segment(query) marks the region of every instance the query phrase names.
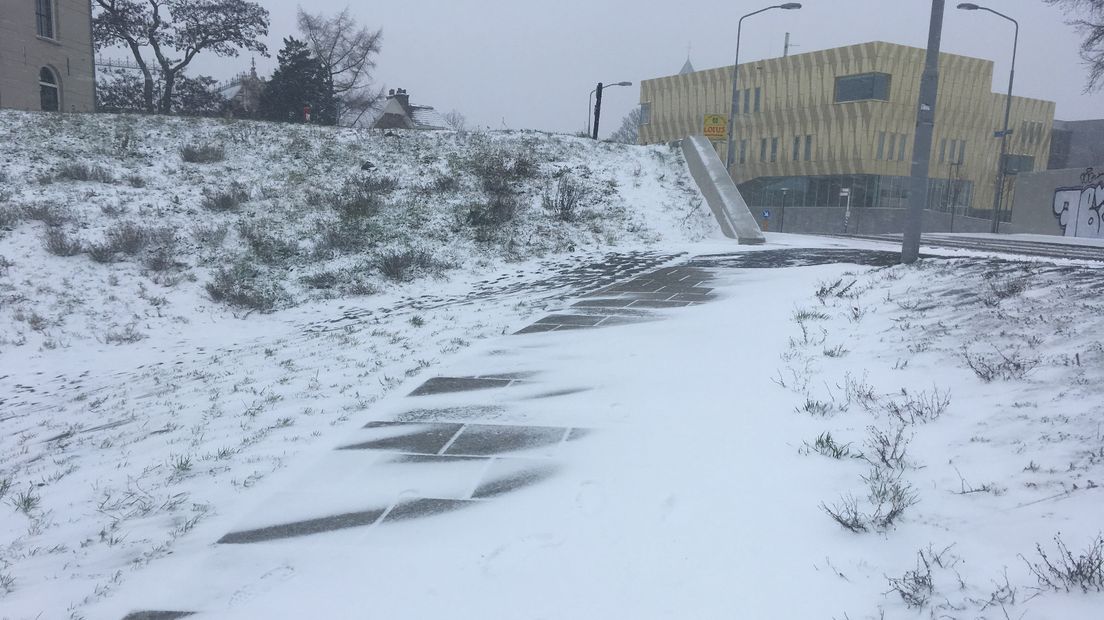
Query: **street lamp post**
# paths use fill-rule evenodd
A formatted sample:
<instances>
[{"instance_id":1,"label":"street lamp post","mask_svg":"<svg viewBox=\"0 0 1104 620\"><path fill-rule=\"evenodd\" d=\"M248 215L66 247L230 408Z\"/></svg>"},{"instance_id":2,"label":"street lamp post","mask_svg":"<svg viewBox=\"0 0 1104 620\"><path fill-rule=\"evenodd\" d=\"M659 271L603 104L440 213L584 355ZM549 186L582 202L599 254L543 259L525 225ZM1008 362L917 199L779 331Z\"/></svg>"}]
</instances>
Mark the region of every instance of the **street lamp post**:
<instances>
[{"instance_id":1,"label":"street lamp post","mask_svg":"<svg viewBox=\"0 0 1104 620\"><path fill-rule=\"evenodd\" d=\"M732 82L732 96L728 127L727 151L725 165L731 170L735 156L735 144L734 140L736 111L738 103L738 82L739 50L743 19L773 9L793 10L802 8L802 4L797 2L790 2L771 6L746 14L739 18L736 43L736 54L734 64Z\"/></svg>"},{"instance_id":2,"label":"street lamp post","mask_svg":"<svg viewBox=\"0 0 1104 620\"><path fill-rule=\"evenodd\" d=\"M978 10L987 11L1012 22L1014 26L1014 39L1012 57L1004 115L1003 129L998 134L1001 139L1000 155L997 165L998 169L995 184L995 193L993 205L991 231L996 234L999 230L999 215L1001 208L1006 170L1007 142L1007 136L1011 133L1009 129L1010 110L1012 100L1015 65L1018 42L1018 34L1019 26L1016 20L1004 14L992 9L972 3L959 3L957 9L973 11Z\"/></svg>"},{"instance_id":3,"label":"street lamp post","mask_svg":"<svg viewBox=\"0 0 1104 620\"><path fill-rule=\"evenodd\" d=\"M592 133L591 126L592 110L597 125L597 118L600 107L601 92L606 88L617 86L632 86L632 81L622 81L606 84L599 82L596 88L591 90L588 99L588 109L586 130L588 135L593 135L593 139L597 139L597 126ZM599 109L595 109L593 102L593 98L596 92L598 93L599 101L597 105Z\"/></svg>"}]
</instances>

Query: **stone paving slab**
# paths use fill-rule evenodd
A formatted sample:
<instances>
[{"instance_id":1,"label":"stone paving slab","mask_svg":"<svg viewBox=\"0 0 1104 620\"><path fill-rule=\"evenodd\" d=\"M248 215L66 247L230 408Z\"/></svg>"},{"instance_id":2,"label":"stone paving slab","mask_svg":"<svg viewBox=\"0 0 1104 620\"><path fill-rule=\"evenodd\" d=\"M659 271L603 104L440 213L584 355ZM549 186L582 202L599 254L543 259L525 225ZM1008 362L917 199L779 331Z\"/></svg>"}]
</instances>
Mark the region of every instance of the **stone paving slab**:
<instances>
[{"instance_id":1,"label":"stone paving slab","mask_svg":"<svg viewBox=\"0 0 1104 620\"><path fill-rule=\"evenodd\" d=\"M484 481L479 484L472 495L472 499L488 499L501 496L542 482L555 474L557 468L547 463L534 465L526 463L521 465L507 461L498 461L492 465L486 476Z\"/></svg>"},{"instance_id":2,"label":"stone paving slab","mask_svg":"<svg viewBox=\"0 0 1104 620\"><path fill-rule=\"evenodd\" d=\"M501 378L457 377L435 377L428 380L409 394L409 396L416 396L487 389L500 388L509 386L514 380Z\"/></svg>"},{"instance_id":3,"label":"stone paving slab","mask_svg":"<svg viewBox=\"0 0 1104 620\"><path fill-rule=\"evenodd\" d=\"M392 508L381 522L381 524L433 516L459 510L479 502L472 500L438 499L423 498L399 504Z\"/></svg>"},{"instance_id":4,"label":"stone paving slab","mask_svg":"<svg viewBox=\"0 0 1104 620\"><path fill-rule=\"evenodd\" d=\"M254 529L229 533L218 540L218 544L243 544L263 542L305 536L343 529L373 525L385 512L384 508L347 513Z\"/></svg>"},{"instance_id":5,"label":"stone paving slab","mask_svg":"<svg viewBox=\"0 0 1104 620\"><path fill-rule=\"evenodd\" d=\"M399 434L343 446L338 449L344 450L389 450L420 454L438 454L461 429L464 424L456 423L417 423L395 422L372 422L365 426L366 429L384 429L398 431Z\"/></svg>"},{"instance_id":6,"label":"stone paving slab","mask_svg":"<svg viewBox=\"0 0 1104 620\"><path fill-rule=\"evenodd\" d=\"M451 455L469 455L486 456L553 446L560 443L564 438L569 429L557 427L517 426L472 424L466 426L449 446L445 449L444 454Z\"/></svg>"}]
</instances>

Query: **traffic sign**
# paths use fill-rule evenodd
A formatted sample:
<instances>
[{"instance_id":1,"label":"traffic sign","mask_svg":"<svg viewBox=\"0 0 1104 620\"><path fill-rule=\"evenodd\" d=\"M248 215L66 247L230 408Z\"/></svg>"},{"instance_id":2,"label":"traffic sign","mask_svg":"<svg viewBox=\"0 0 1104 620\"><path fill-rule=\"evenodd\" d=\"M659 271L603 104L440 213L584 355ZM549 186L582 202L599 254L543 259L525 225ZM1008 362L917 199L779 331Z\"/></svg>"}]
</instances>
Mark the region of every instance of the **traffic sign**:
<instances>
[{"instance_id":1,"label":"traffic sign","mask_svg":"<svg viewBox=\"0 0 1104 620\"><path fill-rule=\"evenodd\" d=\"M771 217L771 213L769 210L765 209L762 212L762 216L764 219L768 219Z\"/></svg>"}]
</instances>

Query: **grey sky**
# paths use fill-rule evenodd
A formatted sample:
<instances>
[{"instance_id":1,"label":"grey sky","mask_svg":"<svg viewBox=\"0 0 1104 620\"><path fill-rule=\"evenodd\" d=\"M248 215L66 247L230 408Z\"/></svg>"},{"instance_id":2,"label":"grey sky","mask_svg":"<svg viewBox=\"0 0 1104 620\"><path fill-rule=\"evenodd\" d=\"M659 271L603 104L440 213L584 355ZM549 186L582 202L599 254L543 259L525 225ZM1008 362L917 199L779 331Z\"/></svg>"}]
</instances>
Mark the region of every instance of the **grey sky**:
<instances>
[{"instance_id":1,"label":"grey sky","mask_svg":"<svg viewBox=\"0 0 1104 620\"><path fill-rule=\"evenodd\" d=\"M308 10L334 13L349 3L360 22L385 31L376 74L376 84L408 89L412 102L463 112L471 125L563 131L581 131L586 121L587 96L598 81L633 80L634 87L608 90L603 105L603 136L614 129L639 98L639 80L676 73L686 59L688 45L693 65L700 69L732 64L735 48L735 24L739 16L775 2L768 0L715 2L631 0L475 0L351 3L344 0L311 0ZM746 20L741 49L741 61L781 56L785 32L791 32L793 54L877 39L922 47L926 41L930 3L926 0L806 0L800 11L770 11ZM1038 0L991 0L980 3L1018 19L1021 25L1015 94L1057 101L1056 118L1070 120L1104 117L1104 93L1082 95L1085 73L1077 53L1080 36L1067 24L1061 11ZM943 39L944 51L995 60L994 91L1006 90L1013 29L1012 24L989 13L956 10L957 0L948 0ZM295 33L296 1L260 0L272 15L270 43L272 58L258 60L258 69L267 74L272 69L282 36ZM237 61L200 56L195 69L222 79L249 65L247 57Z\"/></svg>"}]
</instances>

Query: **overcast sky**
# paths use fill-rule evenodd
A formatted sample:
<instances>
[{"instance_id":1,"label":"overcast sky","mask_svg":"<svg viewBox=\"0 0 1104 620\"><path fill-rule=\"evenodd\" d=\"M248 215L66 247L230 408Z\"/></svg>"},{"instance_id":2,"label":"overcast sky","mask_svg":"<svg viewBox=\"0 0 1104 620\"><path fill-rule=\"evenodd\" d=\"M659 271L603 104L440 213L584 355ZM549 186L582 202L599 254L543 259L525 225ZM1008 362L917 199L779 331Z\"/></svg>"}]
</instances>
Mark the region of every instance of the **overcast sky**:
<instances>
[{"instance_id":1,"label":"overcast sky","mask_svg":"<svg viewBox=\"0 0 1104 620\"><path fill-rule=\"evenodd\" d=\"M379 86L407 88L413 103L433 106L443 112L458 110L475 126L577 131L585 127L588 95L597 82L633 81L633 87L607 90L603 105L602 136L617 128L623 116L639 101L639 80L677 73L689 53L696 69L730 65L734 58L736 22L741 15L772 4L768 1L548 0L420 0L416 2L348 2L344 0L310 0L309 11L333 13L350 3L357 18L370 27L383 29L383 43L374 79ZM923 47L926 43L931 3L927 0L806 0L801 11L772 10L746 20L741 46L741 62L782 56L785 32L791 32L792 54L876 40ZM1039 0L991 0L980 3L1018 19L1021 23L1015 94L1057 101L1056 117L1065 120L1104 117L1104 92L1082 95L1086 74L1078 56L1079 35L1066 22L1062 11ZM942 41L943 51L995 60L994 91L1006 91L1013 32L1011 23L985 12L956 10L957 0L948 0ZM259 71L270 74L283 36L295 33L296 1L259 0L271 12L270 59L257 58ZM208 57L195 60L197 71L223 79L248 66L248 55L235 61Z\"/></svg>"}]
</instances>

